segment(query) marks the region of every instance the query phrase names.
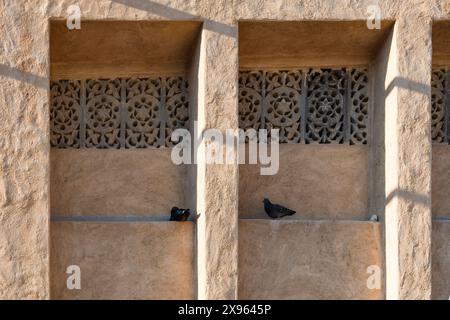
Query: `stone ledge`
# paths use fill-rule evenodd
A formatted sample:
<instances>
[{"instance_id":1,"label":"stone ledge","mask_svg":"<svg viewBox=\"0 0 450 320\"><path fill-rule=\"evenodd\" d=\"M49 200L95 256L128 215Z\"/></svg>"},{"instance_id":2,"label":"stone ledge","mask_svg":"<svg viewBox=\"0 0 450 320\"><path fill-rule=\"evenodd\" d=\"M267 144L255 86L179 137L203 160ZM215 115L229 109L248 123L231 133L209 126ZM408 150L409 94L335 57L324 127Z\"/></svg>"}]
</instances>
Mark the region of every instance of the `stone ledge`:
<instances>
[{"instance_id":1,"label":"stone ledge","mask_svg":"<svg viewBox=\"0 0 450 320\"><path fill-rule=\"evenodd\" d=\"M367 277L367 266L378 265L383 270L381 230L381 224L367 221L319 221L271 220L239 220L239 299L384 299L383 277L381 281L381 290L369 290L366 285Z\"/></svg>"},{"instance_id":2,"label":"stone ledge","mask_svg":"<svg viewBox=\"0 0 450 320\"><path fill-rule=\"evenodd\" d=\"M51 222L51 261L50 282L52 299L194 299L194 224L190 222L181 223L177 222L112 223L80 222ZM81 290L67 290L66 285L66 268L70 265L78 265L81 270Z\"/></svg>"}]
</instances>

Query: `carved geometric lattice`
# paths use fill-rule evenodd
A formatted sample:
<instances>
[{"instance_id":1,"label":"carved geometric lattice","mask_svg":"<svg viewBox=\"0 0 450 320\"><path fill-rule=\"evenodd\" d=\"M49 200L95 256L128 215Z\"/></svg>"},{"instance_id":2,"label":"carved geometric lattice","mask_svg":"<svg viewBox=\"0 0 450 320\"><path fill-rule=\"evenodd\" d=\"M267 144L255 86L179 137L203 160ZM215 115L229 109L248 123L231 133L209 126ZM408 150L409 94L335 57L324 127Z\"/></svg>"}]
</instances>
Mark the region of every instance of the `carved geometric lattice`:
<instances>
[{"instance_id":1,"label":"carved geometric lattice","mask_svg":"<svg viewBox=\"0 0 450 320\"><path fill-rule=\"evenodd\" d=\"M266 89L265 100L267 104L265 111L265 128L269 130L273 128L279 128L280 143L295 142L299 142L301 137L299 129L301 120L300 109L300 101L301 85L302 81L300 72L292 71L279 71L275 72L267 72L265 75L265 85Z\"/></svg>"},{"instance_id":2,"label":"carved geometric lattice","mask_svg":"<svg viewBox=\"0 0 450 320\"><path fill-rule=\"evenodd\" d=\"M119 136L121 123L120 114L120 98L121 82L118 78L114 80L86 80L86 118L85 116L86 129L85 146L88 148L120 148L120 143Z\"/></svg>"},{"instance_id":3,"label":"carved geometric lattice","mask_svg":"<svg viewBox=\"0 0 450 320\"><path fill-rule=\"evenodd\" d=\"M166 112L165 131L165 142L166 146L172 146L177 143L171 142L171 135L173 131L179 128L187 128L188 126L189 115L188 108L187 83L180 77L176 78L171 78L166 80L166 90L165 108Z\"/></svg>"},{"instance_id":4,"label":"carved geometric lattice","mask_svg":"<svg viewBox=\"0 0 450 320\"><path fill-rule=\"evenodd\" d=\"M50 122L52 130L51 139L51 145L60 148L80 148L80 126L82 115L80 100L81 85L80 81L68 81L64 80L51 84L51 97Z\"/></svg>"},{"instance_id":5,"label":"carved geometric lattice","mask_svg":"<svg viewBox=\"0 0 450 320\"><path fill-rule=\"evenodd\" d=\"M306 141L313 143L344 143L344 120L345 116L344 109L344 103L346 83L345 70L310 70L307 75L308 83L308 88L306 112L307 113L306 130Z\"/></svg>"},{"instance_id":6,"label":"carved geometric lattice","mask_svg":"<svg viewBox=\"0 0 450 320\"><path fill-rule=\"evenodd\" d=\"M431 86L431 100L432 104L431 123L431 131L432 139L433 143L444 143L448 142L448 133L446 128L448 125L448 121L449 121L446 110L447 109L445 95L446 97L446 71L443 69L434 69L432 73Z\"/></svg>"},{"instance_id":7,"label":"carved geometric lattice","mask_svg":"<svg viewBox=\"0 0 450 320\"><path fill-rule=\"evenodd\" d=\"M130 148L169 147L174 144L169 140L174 129L187 127L189 120L189 108L187 88L187 82L181 77L169 77L169 78L109 79L93 80L63 80L52 82L51 87L51 108L50 112L51 128L51 146L58 148Z\"/></svg>"},{"instance_id":8,"label":"carved geometric lattice","mask_svg":"<svg viewBox=\"0 0 450 320\"><path fill-rule=\"evenodd\" d=\"M263 73L258 71L253 71L249 72L241 72L239 78L239 126L243 129L253 129L257 130L261 128L262 114L262 98L264 90L263 85Z\"/></svg>"},{"instance_id":9,"label":"carved geometric lattice","mask_svg":"<svg viewBox=\"0 0 450 320\"><path fill-rule=\"evenodd\" d=\"M368 134L368 125L369 103L368 80L367 72L356 69L352 69L349 74L350 88L348 106L349 104L349 125L350 133L349 140L350 144L367 144Z\"/></svg>"},{"instance_id":10,"label":"carved geometric lattice","mask_svg":"<svg viewBox=\"0 0 450 320\"><path fill-rule=\"evenodd\" d=\"M158 146L160 140L161 134L160 130L161 126L161 90L162 84L160 79L128 79L126 82L126 98L127 112L125 138L125 146L128 148L145 148L151 146Z\"/></svg>"},{"instance_id":11,"label":"carved geometric lattice","mask_svg":"<svg viewBox=\"0 0 450 320\"><path fill-rule=\"evenodd\" d=\"M344 144L367 144L368 138L368 116L369 110L368 77L366 69L316 69L281 71L245 71L240 73L239 82L239 111L240 129L269 129L276 128L280 129L280 143L313 143L326 144L331 143Z\"/></svg>"}]
</instances>

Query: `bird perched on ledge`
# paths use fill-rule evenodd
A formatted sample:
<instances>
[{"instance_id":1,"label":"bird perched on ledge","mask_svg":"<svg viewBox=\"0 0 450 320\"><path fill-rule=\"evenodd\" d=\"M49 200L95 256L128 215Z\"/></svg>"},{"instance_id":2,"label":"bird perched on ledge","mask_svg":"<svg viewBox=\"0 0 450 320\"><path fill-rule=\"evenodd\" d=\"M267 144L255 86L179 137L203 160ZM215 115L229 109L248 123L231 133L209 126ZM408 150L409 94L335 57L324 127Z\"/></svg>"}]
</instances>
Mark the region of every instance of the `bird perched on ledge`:
<instances>
[{"instance_id":1,"label":"bird perched on ledge","mask_svg":"<svg viewBox=\"0 0 450 320\"><path fill-rule=\"evenodd\" d=\"M278 204L272 204L269 199L265 198L264 198L263 202L264 204L264 208L267 215L273 219L281 218L285 216L289 216L294 214L297 212L292 210Z\"/></svg>"},{"instance_id":2,"label":"bird perched on ledge","mask_svg":"<svg viewBox=\"0 0 450 320\"><path fill-rule=\"evenodd\" d=\"M177 207L173 207L171 210L171 214L170 221L187 221L190 215L190 209L181 209Z\"/></svg>"}]
</instances>

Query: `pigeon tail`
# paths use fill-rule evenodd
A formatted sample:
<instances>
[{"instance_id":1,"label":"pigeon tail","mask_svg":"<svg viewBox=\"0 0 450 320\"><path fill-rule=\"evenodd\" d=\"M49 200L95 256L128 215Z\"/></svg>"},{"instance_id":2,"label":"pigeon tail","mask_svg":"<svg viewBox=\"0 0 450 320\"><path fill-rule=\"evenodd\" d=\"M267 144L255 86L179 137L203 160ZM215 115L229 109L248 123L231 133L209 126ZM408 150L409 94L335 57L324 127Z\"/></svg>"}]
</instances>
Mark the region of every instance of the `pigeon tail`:
<instances>
[{"instance_id":1,"label":"pigeon tail","mask_svg":"<svg viewBox=\"0 0 450 320\"><path fill-rule=\"evenodd\" d=\"M288 209L287 210L286 215L290 215L288 216L293 215L297 212L296 211Z\"/></svg>"}]
</instances>

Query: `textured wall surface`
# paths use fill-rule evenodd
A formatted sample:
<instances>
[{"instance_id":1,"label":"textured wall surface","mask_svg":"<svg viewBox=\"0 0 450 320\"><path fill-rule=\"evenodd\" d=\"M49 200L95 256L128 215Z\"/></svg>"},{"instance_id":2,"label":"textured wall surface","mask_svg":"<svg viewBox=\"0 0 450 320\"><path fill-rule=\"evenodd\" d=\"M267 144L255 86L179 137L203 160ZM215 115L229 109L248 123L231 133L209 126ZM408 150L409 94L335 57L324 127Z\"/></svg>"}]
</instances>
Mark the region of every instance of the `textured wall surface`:
<instances>
[{"instance_id":1,"label":"textured wall surface","mask_svg":"<svg viewBox=\"0 0 450 320\"><path fill-rule=\"evenodd\" d=\"M433 145L432 174L432 210L433 218L450 218L450 198L448 192L450 185L450 148L445 145Z\"/></svg>"},{"instance_id":2,"label":"textured wall surface","mask_svg":"<svg viewBox=\"0 0 450 320\"><path fill-rule=\"evenodd\" d=\"M199 278L199 285L198 298L203 299L236 299L238 275L237 267L238 233L238 164L229 165L199 164L198 169L199 182L203 184L198 187L197 207L199 216L197 228L198 228ZM227 1L221 1L214 4L217 11L217 21L205 21L201 43L199 71L202 79L199 84L199 95L201 99L198 104L200 129L214 128L224 133L227 128L238 128L238 107L237 103L238 89L237 81L238 77L238 37L236 25L231 26L234 22L232 11L226 10ZM209 141L204 141L204 146L208 145Z\"/></svg>"},{"instance_id":3,"label":"textured wall surface","mask_svg":"<svg viewBox=\"0 0 450 320\"><path fill-rule=\"evenodd\" d=\"M33 1L0 1L0 136L0 298L50 298L49 259L50 169L48 84L50 79L49 40L49 19L65 19L67 7L74 2L67 0L53 0ZM450 0L379 0L383 19L395 20L394 47L397 76L383 88L391 99L389 106L398 112L393 114L392 123L385 127L386 136L385 175L393 179L385 183L390 216L386 218L387 246L395 255L390 261L388 270L394 277L387 276L388 298L413 299L428 299L431 295L431 166L430 117L431 21L450 18ZM368 7L374 1L334 0L308 1L294 2L290 0L267 1L221 0L174 1L114 0L79 0L83 19L136 20L200 20L204 22L199 53L198 105L201 128L237 128L238 20L365 20ZM201 209L197 235L199 272L198 296L204 298L237 298L238 212L237 198L239 182L237 166L208 165L197 168L197 209Z\"/></svg>"},{"instance_id":4,"label":"textured wall surface","mask_svg":"<svg viewBox=\"0 0 450 320\"><path fill-rule=\"evenodd\" d=\"M294 221L240 220L239 225L239 299L382 299L384 290L368 289L366 284L368 276L367 267L376 265L382 268L381 228L379 223L365 222L338 222L334 223L306 221L307 222Z\"/></svg>"},{"instance_id":5,"label":"textured wall surface","mask_svg":"<svg viewBox=\"0 0 450 320\"><path fill-rule=\"evenodd\" d=\"M450 300L450 233L450 221L433 221L433 231L432 254L432 299L446 300Z\"/></svg>"},{"instance_id":6,"label":"textured wall surface","mask_svg":"<svg viewBox=\"0 0 450 320\"><path fill-rule=\"evenodd\" d=\"M240 165L239 170L239 212L240 218L266 218L262 201L265 196L275 203L280 203L296 211L296 215L286 218L293 219L347 219L366 220L368 216L368 148L364 146L345 146L282 144L280 148L280 168L277 174L264 176L260 175L260 167L256 165Z\"/></svg>"},{"instance_id":7,"label":"textured wall surface","mask_svg":"<svg viewBox=\"0 0 450 320\"><path fill-rule=\"evenodd\" d=\"M51 299L192 299L194 296L193 249L194 230L192 222L104 223L81 222L52 222L51 243ZM66 268L70 265L78 265L81 270L81 290L68 290L66 286L67 277Z\"/></svg>"},{"instance_id":8,"label":"textured wall surface","mask_svg":"<svg viewBox=\"0 0 450 320\"><path fill-rule=\"evenodd\" d=\"M125 150L71 150L51 149L51 215L122 215L142 215L169 218L171 206L185 207L188 194L186 178L186 165L175 166L170 159L170 149Z\"/></svg>"},{"instance_id":9,"label":"textured wall surface","mask_svg":"<svg viewBox=\"0 0 450 320\"><path fill-rule=\"evenodd\" d=\"M156 23L151 20L142 21L138 23L134 21L87 21L83 23L83 28L74 33L66 27L66 21L53 21L50 27L50 45L51 73L52 79L72 79L92 77L93 79L126 76L142 77L154 75L181 74L185 73L191 61L192 49L201 26L201 21L160 21ZM89 52L95 52L95 54L85 54Z\"/></svg>"},{"instance_id":10,"label":"textured wall surface","mask_svg":"<svg viewBox=\"0 0 450 320\"><path fill-rule=\"evenodd\" d=\"M431 101L430 74L432 53L431 44L431 23L430 19L425 19L422 12L414 11L407 17L398 19L395 45L398 57L397 65L398 74L390 86L394 85L398 88L397 105L396 134L389 137L388 143L396 144L396 148L391 149L392 153L386 155L393 160L389 165L396 166L397 172L391 172L397 180L394 189L389 189L388 198L392 197L397 203L397 208L394 219L397 220L395 230L398 245L399 283L392 289L397 292L392 295L387 287L387 297L405 299L430 299L431 295L431 149L430 139L431 113ZM416 59L407 58L412 56L421 57L418 64ZM388 249L391 243L387 241L386 245ZM386 258L386 265L390 264ZM388 229L386 231L389 240ZM419 20L421 24L415 22Z\"/></svg>"},{"instance_id":11,"label":"textured wall surface","mask_svg":"<svg viewBox=\"0 0 450 320\"><path fill-rule=\"evenodd\" d=\"M279 18L272 21L239 21L239 64L241 69L254 69L269 67L287 70L291 68L318 66L327 66L332 67L350 65L354 66L358 65L367 66L372 60L379 48L380 44L386 36L394 22L387 20L380 21L380 28L375 32L367 27L366 23L360 19L330 21L304 21L300 24L296 21L283 21Z\"/></svg>"}]
</instances>

